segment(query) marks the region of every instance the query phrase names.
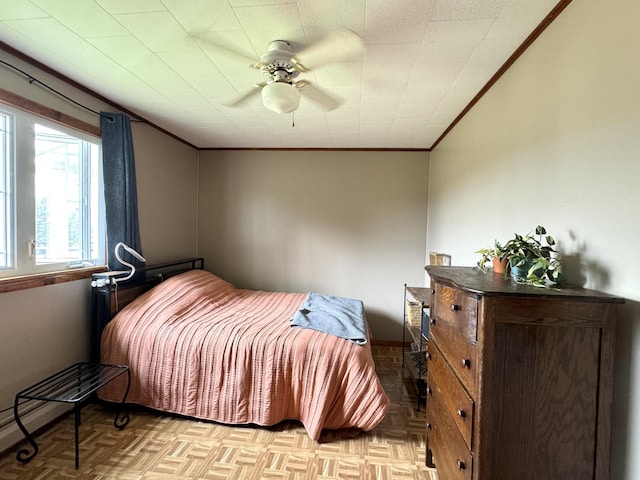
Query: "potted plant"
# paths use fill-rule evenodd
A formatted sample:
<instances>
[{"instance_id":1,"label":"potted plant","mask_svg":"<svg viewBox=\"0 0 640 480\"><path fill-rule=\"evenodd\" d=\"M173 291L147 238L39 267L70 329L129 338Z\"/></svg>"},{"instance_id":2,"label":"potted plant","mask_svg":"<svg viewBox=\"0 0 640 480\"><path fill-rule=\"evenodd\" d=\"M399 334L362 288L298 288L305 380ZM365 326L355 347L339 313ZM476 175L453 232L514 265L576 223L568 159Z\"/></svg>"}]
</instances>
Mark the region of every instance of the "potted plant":
<instances>
[{"instance_id":1,"label":"potted plant","mask_svg":"<svg viewBox=\"0 0 640 480\"><path fill-rule=\"evenodd\" d=\"M504 273L508 259L507 260L506 251L499 241L495 240L493 246L483 248L475 252L482 255L477 264L479 269L485 272L485 265L490 261L492 262L493 270L498 273Z\"/></svg>"},{"instance_id":2,"label":"potted plant","mask_svg":"<svg viewBox=\"0 0 640 480\"><path fill-rule=\"evenodd\" d=\"M559 260L553 256L555 241L552 236L546 234L546 229L540 225L535 228L535 234L530 233L524 236L517 234L512 239L505 243L504 248L508 259L512 277L516 282L539 286L546 286L546 279L558 285L564 281L564 277L560 270L561 264Z\"/></svg>"}]
</instances>

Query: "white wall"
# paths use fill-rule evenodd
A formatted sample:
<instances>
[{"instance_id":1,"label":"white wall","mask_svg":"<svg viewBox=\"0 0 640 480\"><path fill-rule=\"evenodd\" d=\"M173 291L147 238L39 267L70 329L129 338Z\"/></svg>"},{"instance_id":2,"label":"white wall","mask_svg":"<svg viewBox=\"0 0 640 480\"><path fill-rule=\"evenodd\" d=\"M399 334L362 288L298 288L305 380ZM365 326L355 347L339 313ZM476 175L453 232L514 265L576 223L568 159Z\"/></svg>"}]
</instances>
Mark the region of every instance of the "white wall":
<instances>
[{"instance_id":1,"label":"white wall","mask_svg":"<svg viewBox=\"0 0 640 480\"><path fill-rule=\"evenodd\" d=\"M89 279L0 294L0 411L11 406L18 391L68 365L88 359L90 308ZM134 123L133 128L137 170L141 239L145 256L150 264L170 259L196 256L197 151L144 124ZM94 125L99 125L98 116L75 107L3 67L0 67L1 87ZM106 105L71 87L0 51L1 59L10 62L80 102L96 110L114 111L113 107ZM22 437L16 426L0 430L0 452ZM32 429L53 419L56 411L48 411L33 420ZM0 423L13 416L10 411L0 414Z\"/></svg>"},{"instance_id":2,"label":"white wall","mask_svg":"<svg viewBox=\"0 0 640 480\"><path fill-rule=\"evenodd\" d=\"M541 223L555 236L565 260L569 281L625 297L628 301L619 311L614 408L612 479L640 479L640 465L634 457L640 449L640 286L637 249L640 232L637 209L640 204L640 73L638 37L640 26L640 1L620 0L613 4L596 0L574 1L453 131L431 154L427 249L451 253L455 265L474 265L479 257L472 252L499 239L509 239L514 232L526 233Z\"/></svg>"},{"instance_id":3,"label":"white wall","mask_svg":"<svg viewBox=\"0 0 640 480\"><path fill-rule=\"evenodd\" d=\"M428 157L427 152L211 151L200 153L199 210L199 254L205 256L207 269L241 287L268 290L295 291L314 291L362 299L376 340L401 340L403 283L422 285L424 274Z\"/></svg>"}]
</instances>

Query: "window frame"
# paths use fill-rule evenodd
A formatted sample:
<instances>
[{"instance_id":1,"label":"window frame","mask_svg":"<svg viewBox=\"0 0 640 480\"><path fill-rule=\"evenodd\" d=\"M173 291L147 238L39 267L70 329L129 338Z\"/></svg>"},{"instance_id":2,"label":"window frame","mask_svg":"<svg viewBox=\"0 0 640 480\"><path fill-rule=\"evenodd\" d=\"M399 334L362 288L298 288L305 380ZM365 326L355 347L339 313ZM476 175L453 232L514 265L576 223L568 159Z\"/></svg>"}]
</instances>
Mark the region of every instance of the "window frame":
<instances>
[{"instance_id":1,"label":"window frame","mask_svg":"<svg viewBox=\"0 0 640 480\"><path fill-rule=\"evenodd\" d=\"M0 265L0 269L5 268L9 265L10 261L13 256L12 246L16 243L13 239L14 232L12 227L14 223L13 217L15 209L13 192L14 186L12 181L13 175L15 154L12 139L12 133L14 129L15 119L13 114L6 112L6 116L3 112L2 117L6 118L5 126L2 130L0 141L0 145L3 160L1 165L3 182L0 182L0 194L3 198L0 206L3 210L2 215L5 219L6 228L0 249L4 243L4 262Z\"/></svg>"},{"instance_id":2,"label":"window frame","mask_svg":"<svg viewBox=\"0 0 640 480\"><path fill-rule=\"evenodd\" d=\"M102 138L99 126L90 124L64 113L43 105L4 89L0 88L0 107L5 107L9 110L14 109L40 117L46 121L51 122L54 129L58 128L71 129L74 133L80 132L98 139ZM94 267L85 267L60 270L24 275L9 276L0 278L0 293L32 288L88 278L94 273L108 271L108 266L100 264ZM104 257L101 261L106 263Z\"/></svg>"}]
</instances>

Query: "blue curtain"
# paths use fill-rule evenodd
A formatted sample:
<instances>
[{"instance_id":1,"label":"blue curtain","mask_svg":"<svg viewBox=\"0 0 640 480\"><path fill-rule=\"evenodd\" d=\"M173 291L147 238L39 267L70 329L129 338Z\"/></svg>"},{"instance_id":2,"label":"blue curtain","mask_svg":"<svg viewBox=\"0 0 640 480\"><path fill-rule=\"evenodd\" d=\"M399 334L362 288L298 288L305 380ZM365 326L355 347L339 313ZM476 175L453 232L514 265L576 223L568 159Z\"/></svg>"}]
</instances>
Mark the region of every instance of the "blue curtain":
<instances>
[{"instance_id":1,"label":"blue curtain","mask_svg":"<svg viewBox=\"0 0 640 480\"><path fill-rule=\"evenodd\" d=\"M143 256L139 230L136 178L134 153L130 119L125 114L101 112L101 130L105 203L108 265L111 270L127 269L115 258L114 249L118 242L123 242ZM121 258L137 267L142 266L142 263L123 249L119 251Z\"/></svg>"}]
</instances>

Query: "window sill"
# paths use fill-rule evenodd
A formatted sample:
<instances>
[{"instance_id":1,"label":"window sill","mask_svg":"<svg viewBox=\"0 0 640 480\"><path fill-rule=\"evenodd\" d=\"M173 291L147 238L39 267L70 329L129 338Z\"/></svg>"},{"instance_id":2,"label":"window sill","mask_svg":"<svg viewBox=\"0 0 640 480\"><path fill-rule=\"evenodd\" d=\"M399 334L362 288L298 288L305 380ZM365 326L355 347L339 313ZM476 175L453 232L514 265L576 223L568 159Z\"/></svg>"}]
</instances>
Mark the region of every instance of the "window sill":
<instances>
[{"instance_id":1,"label":"window sill","mask_svg":"<svg viewBox=\"0 0 640 480\"><path fill-rule=\"evenodd\" d=\"M67 270L63 271L53 272L0 279L0 293L10 292L15 291L39 287L55 284L62 283L90 278L92 274L97 273L104 272L108 270L106 266Z\"/></svg>"}]
</instances>

